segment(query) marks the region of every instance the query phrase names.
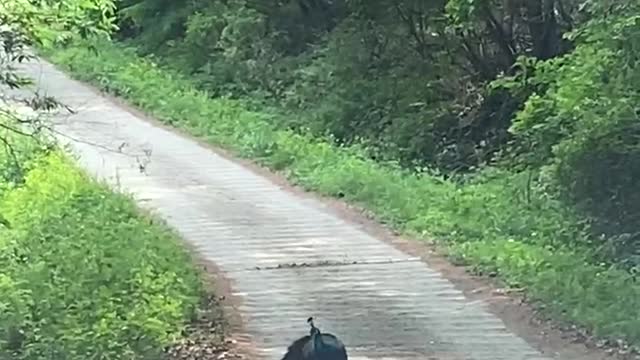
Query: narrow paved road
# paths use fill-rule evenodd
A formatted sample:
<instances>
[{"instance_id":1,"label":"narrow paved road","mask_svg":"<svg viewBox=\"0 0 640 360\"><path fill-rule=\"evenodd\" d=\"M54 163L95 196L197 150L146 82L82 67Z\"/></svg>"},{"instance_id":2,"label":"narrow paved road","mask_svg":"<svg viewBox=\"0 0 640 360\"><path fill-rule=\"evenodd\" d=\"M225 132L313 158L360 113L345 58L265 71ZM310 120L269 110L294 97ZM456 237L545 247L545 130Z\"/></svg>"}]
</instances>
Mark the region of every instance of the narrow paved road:
<instances>
[{"instance_id":1,"label":"narrow paved road","mask_svg":"<svg viewBox=\"0 0 640 360\"><path fill-rule=\"evenodd\" d=\"M29 64L25 69L40 82L40 88L78 111L76 115L57 119L57 129L75 140L71 143L81 157L81 162L92 174L102 177L132 193L141 204L157 211L209 260L215 263L232 281L233 293L241 297L240 314L246 325L247 334L265 359L279 359L289 341L307 332L306 317L314 315L322 329L336 333L343 338L353 359L522 360L548 360L523 340L507 330L501 320L470 301L447 280L422 262L367 234L356 226L341 219L320 203L290 193L266 179L194 142L145 121L115 104L84 85L72 80L46 63ZM124 144L124 152L139 154L140 161L105 148L116 149ZM151 161L146 165L146 175L140 172L138 162L145 163L148 155ZM311 263L309 267L287 267L291 263Z\"/></svg>"}]
</instances>

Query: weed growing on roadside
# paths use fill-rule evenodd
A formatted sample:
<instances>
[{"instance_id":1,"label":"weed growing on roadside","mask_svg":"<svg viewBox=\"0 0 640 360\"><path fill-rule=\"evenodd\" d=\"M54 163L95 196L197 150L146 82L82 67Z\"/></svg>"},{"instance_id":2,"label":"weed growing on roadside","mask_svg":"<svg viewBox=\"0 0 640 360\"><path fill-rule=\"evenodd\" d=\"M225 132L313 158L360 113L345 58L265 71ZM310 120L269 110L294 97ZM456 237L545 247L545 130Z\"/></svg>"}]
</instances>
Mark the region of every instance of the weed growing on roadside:
<instances>
[{"instance_id":1,"label":"weed growing on roadside","mask_svg":"<svg viewBox=\"0 0 640 360\"><path fill-rule=\"evenodd\" d=\"M178 338L198 305L202 289L198 275L187 253L176 240L176 235L139 213L131 199L111 192L106 185L96 183L78 169L65 155L54 152L38 157L24 179L24 183L5 192L0 199L0 213L11 223L11 229L0 231L0 358L17 360L60 359L78 360L91 358L114 359L159 359L164 347Z\"/></svg>"}]
</instances>

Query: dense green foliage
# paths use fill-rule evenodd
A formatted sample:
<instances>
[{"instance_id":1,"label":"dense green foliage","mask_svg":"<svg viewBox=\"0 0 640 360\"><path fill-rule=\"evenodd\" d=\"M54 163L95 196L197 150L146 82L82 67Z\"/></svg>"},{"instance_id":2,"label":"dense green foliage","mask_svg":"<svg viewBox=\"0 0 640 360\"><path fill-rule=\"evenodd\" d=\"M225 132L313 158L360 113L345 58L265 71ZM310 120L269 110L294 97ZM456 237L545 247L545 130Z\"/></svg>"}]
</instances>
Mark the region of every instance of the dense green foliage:
<instances>
[{"instance_id":1,"label":"dense green foliage","mask_svg":"<svg viewBox=\"0 0 640 360\"><path fill-rule=\"evenodd\" d=\"M102 89L124 97L168 124L181 128L287 174L293 181L324 194L343 197L364 206L395 227L417 237L440 239L452 255L472 265L477 271L497 273L510 285L526 288L530 298L541 301L551 311L595 331L598 335L626 339L640 345L640 287L629 272L614 265L608 265L594 259L594 249L589 246L590 236L572 209L549 195L546 188L527 173L511 173L505 170L489 169L462 185L429 173L417 173L369 159L362 147L340 147L310 135L299 134L292 130L279 129L278 115L263 111L251 111L243 101L211 97L209 93L197 90L199 84L182 75L136 55L135 50L111 42L91 42L99 51L97 55L86 51L86 43L78 43L71 48L51 50L46 54L55 62L65 66L75 77L99 85Z\"/></svg>"},{"instance_id":2,"label":"dense green foliage","mask_svg":"<svg viewBox=\"0 0 640 360\"><path fill-rule=\"evenodd\" d=\"M120 39L137 47L140 54L149 54L196 80L197 87L216 97L228 96L278 110L277 125L304 133L330 136L338 143L366 145L368 154L376 159L397 160L405 167L428 166L451 176L475 171L487 165L533 174L531 186L544 186L548 194L576 208L599 240L603 255L634 265L639 263L636 253L640 248L640 154L636 91L640 3L636 0L613 1L565 0L283 0L279 1L249 0L173 2L164 0L120 0L119 5Z\"/></svg>"},{"instance_id":3,"label":"dense green foliage","mask_svg":"<svg viewBox=\"0 0 640 360\"><path fill-rule=\"evenodd\" d=\"M0 197L0 209L12 228L0 231L0 359L158 359L164 347L172 342L189 320L201 295L200 282L187 254L178 243L174 234L139 213L129 198L111 193L106 186L93 182L64 156L53 152L34 157L28 164L30 168L21 186L9 186Z\"/></svg>"},{"instance_id":4,"label":"dense green foliage","mask_svg":"<svg viewBox=\"0 0 640 360\"><path fill-rule=\"evenodd\" d=\"M215 94L250 95L273 101L294 113L290 125L310 128L316 133L329 133L346 142L363 139L381 150L379 155L398 157L406 161L426 162L447 169L466 169L491 160L493 155L507 144L509 123L520 102L507 92L489 89L485 86L502 73L510 74L519 55L546 59L570 50L572 44L562 39L562 33L572 28L579 19L579 0L533 0L373 0L285 0L273 2L264 0L200 1L181 3L162 0L121 0L120 5L121 37L131 39L145 51L168 57L179 68L196 75L203 87Z\"/></svg>"},{"instance_id":5,"label":"dense green foliage","mask_svg":"<svg viewBox=\"0 0 640 360\"><path fill-rule=\"evenodd\" d=\"M520 163L535 167L542 166L547 182L554 187L560 198L577 207L593 224L595 233L604 235L603 249L607 254L635 265L640 264L640 154L639 88L636 81L640 73L640 8L626 4L608 17L596 17L574 34L576 45L575 51L565 56L534 65L535 76L527 77L520 75L520 80L537 89L526 101L523 109L514 119L512 128L518 148L515 152Z\"/></svg>"},{"instance_id":6,"label":"dense green foliage","mask_svg":"<svg viewBox=\"0 0 640 360\"><path fill-rule=\"evenodd\" d=\"M8 0L0 2L0 86L8 86L14 88L29 84L31 80L22 76L16 72L16 65L29 57L26 47L33 45L44 45L64 43L75 36L85 37L99 35L109 35L111 31L115 29L114 20L115 5L113 0ZM0 96L0 101L5 99L4 91Z\"/></svg>"}]
</instances>

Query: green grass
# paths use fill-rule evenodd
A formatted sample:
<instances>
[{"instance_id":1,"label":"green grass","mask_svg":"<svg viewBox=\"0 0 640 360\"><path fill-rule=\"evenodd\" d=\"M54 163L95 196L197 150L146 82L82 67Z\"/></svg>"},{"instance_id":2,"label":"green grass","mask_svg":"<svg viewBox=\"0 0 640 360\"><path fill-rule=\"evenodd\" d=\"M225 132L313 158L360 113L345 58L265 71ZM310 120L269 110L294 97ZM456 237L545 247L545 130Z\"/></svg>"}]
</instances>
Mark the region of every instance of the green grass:
<instances>
[{"instance_id":1,"label":"green grass","mask_svg":"<svg viewBox=\"0 0 640 360\"><path fill-rule=\"evenodd\" d=\"M7 185L0 199L0 212L12 227L0 230L0 353L0 359L30 360L51 359L83 360L88 359L160 360L164 347L178 339L198 305L203 291L201 282L188 254L180 245L175 234L138 211L130 197L112 193L107 186L93 181L76 167L72 160L58 152L40 153L30 160L29 168L19 185Z\"/></svg>"},{"instance_id":2,"label":"green grass","mask_svg":"<svg viewBox=\"0 0 640 360\"><path fill-rule=\"evenodd\" d=\"M47 51L45 55L79 79L93 83L143 109L165 123L183 129L212 143L230 149L240 156L253 159L275 170L282 171L293 181L313 191L332 196L339 195L374 212L380 220L423 240L433 238L454 257L471 265L478 271L497 273L508 285L524 287L531 298L540 301L551 313L595 331L600 336L626 339L640 345L640 288L626 271L597 263L591 254L587 232L571 212L535 186L527 193L527 174L516 175L494 170L462 186L428 174L416 175L388 164L381 164L367 159L358 148L338 148L322 140L276 128L275 114L251 111L242 102L225 99L211 99L206 93L197 90L189 79L137 56L134 51L112 43L96 42L100 55L89 53L83 44L68 48Z\"/></svg>"}]
</instances>

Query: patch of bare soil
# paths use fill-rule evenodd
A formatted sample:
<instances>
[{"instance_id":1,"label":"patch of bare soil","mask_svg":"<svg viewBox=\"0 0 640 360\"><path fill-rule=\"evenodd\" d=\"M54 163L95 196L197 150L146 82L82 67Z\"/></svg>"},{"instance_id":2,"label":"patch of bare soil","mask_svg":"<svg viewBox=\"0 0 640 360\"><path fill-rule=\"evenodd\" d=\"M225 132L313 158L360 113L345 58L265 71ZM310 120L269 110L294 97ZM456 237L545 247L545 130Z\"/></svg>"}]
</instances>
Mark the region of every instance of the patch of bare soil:
<instances>
[{"instance_id":1,"label":"patch of bare soil","mask_svg":"<svg viewBox=\"0 0 640 360\"><path fill-rule=\"evenodd\" d=\"M184 332L184 338L166 349L167 360L212 360L235 359L246 359L235 346L237 341L227 338L227 323L220 298L209 291L202 300L199 308L193 318L191 324L188 325Z\"/></svg>"}]
</instances>

